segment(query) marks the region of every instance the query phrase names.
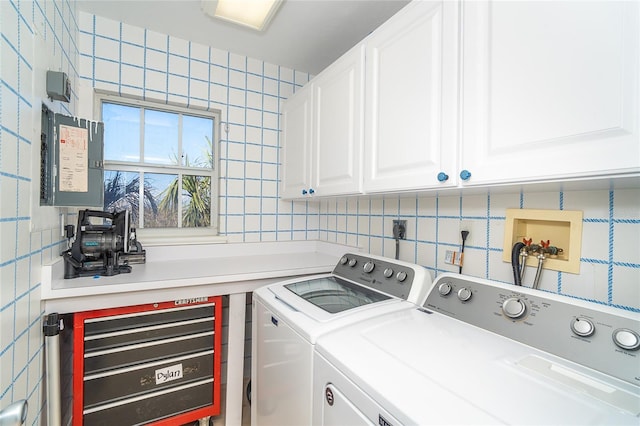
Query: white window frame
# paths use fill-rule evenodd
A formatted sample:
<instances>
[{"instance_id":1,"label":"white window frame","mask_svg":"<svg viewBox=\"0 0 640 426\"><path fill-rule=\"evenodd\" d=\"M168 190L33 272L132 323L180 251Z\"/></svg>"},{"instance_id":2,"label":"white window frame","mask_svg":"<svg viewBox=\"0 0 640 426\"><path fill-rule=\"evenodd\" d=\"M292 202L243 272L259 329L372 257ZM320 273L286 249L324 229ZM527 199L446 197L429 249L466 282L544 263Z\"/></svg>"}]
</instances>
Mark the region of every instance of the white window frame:
<instances>
[{"instance_id":1,"label":"white window frame","mask_svg":"<svg viewBox=\"0 0 640 426\"><path fill-rule=\"evenodd\" d=\"M188 108L171 104L142 100L131 97L96 91L94 102L95 114L102 121L102 106L103 102L139 107L161 111L210 118L214 120L214 133L212 142L214 151L214 168L211 177L211 198L212 202L211 211L211 226L204 228L136 228L137 239L145 246L196 244L205 244L226 242L226 237L219 235L219 205L220 201L219 190L220 166L219 151L221 124L221 110L209 110L191 107ZM168 165L156 165L104 160L104 170L116 170L140 172L141 167L145 172L158 173L175 173L177 169L185 170L184 167ZM195 173L199 170L194 168Z\"/></svg>"}]
</instances>

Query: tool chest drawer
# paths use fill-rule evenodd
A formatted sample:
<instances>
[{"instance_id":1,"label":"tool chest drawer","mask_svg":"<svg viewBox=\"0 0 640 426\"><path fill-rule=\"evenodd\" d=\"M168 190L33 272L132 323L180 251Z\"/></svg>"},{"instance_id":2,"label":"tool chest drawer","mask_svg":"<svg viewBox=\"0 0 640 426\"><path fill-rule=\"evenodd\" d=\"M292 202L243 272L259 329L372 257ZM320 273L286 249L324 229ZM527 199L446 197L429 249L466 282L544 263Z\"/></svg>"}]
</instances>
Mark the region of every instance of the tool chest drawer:
<instances>
[{"instance_id":1,"label":"tool chest drawer","mask_svg":"<svg viewBox=\"0 0 640 426\"><path fill-rule=\"evenodd\" d=\"M153 361L161 360L170 357L195 353L213 347L214 341L214 335L213 331L203 333L151 342L144 344L135 344L110 349L102 351L85 352L84 356L85 374L125 367Z\"/></svg>"},{"instance_id":2,"label":"tool chest drawer","mask_svg":"<svg viewBox=\"0 0 640 426\"><path fill-rule=\"evenodd\" d=\"M218 415L220 410L221 312L221 296L92 311L74 314L73 353L73 425L129 425L150 424L159 425L182 424L204 417Z\"/></svg>"},{"instance_id":3,"label":"tool chest drawer","mask_svg":"<svg viewBox=\"0 0 640 426\"><path fill-rule=\"evenodd\" d=\"M171 392L148 395L144 398L127 400L120 404L109 405L95 409L86 410L85 416L85 424L104 426L148 424L150 419L160 419L191 411L197 408L204 407L210 404L212 396L212 383L208 381L203 383L199 383L185 388L181 387L172 388ZM177 422L166 424L181 425L184 420L173 419Z\"/></svg>"},{"instance_id":4,"label":"tool chest drawer","mask_svg":"<svg viewBox=\"0 0 640 426\"><path fill-rule=\"evenodd\" d=\"M194 382L213 377L213 366L214 362L213 349L206 352L175 358L160 362L155 362L93 375L85 375L84 382L84 404L87 409L103 403L112 402L167 388Z\"/></svg>"}]
</instances>

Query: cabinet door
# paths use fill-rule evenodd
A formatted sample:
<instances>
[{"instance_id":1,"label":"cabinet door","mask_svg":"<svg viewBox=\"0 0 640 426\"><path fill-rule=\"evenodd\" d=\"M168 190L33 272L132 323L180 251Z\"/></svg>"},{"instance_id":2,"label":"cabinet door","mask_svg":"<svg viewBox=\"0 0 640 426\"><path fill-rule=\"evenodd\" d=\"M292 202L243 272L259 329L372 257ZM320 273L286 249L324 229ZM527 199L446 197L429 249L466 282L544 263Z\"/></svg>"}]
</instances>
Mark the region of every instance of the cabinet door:
<instances>
[{"instance_id":1,"label":"cabinet door","mask_svg":"<svg viewBox=\"0 0 640 426\"><path fill-rule=\"evenodd\" d=\"M463 14L464 39L463 44L463 136L461 168L471 172L469 184L548 180L636 172L640 171L639 107L640 79L639 36L639 3L598 1L570 2L497 2L465 2Z\"/></svg>"},{"instance_id":2,"label":"cabinet door","mask_svg":"<svg viewBox=\"0 0 640 426\"><path fill-rule=\"evenodd\" d=\"M364 191L370 192L419 189L455 185L455 161L457 153L457 129L458 81L458 6L457 2L433 2L421 1L409 4L366 39L366 76L365 139L368 145L365 154ZM452 177L439 183L438 176L440 172Z\"/></svg>"},{"instance_id":3,"label":"cabinet door","mask_svg":"<svg viewBox=\"0 0 640 426\"><path fill-rule=\"evenodd\" d=\"M281 190L280 197L285 198L302 198L309 192L311 175L310 170L311 132L312 84L309 84L301 88L283 104L282 121L282 139L281 144L282 148L281 165Z\"/></svg>"},{"instance_id":4,"label":"cabinet door","mask_svg":"<svg viewBox=\"0 0 640 426\"><path fill-rule=\"evenodd\" d=\"M313 98L314 104L312 170L312 186L317 196L351 194L361 192L361 177L363 125L364 81L364 46L360 45L349 51L319 75L313 82L314 92Z\"/></svg>"}]
</instances>

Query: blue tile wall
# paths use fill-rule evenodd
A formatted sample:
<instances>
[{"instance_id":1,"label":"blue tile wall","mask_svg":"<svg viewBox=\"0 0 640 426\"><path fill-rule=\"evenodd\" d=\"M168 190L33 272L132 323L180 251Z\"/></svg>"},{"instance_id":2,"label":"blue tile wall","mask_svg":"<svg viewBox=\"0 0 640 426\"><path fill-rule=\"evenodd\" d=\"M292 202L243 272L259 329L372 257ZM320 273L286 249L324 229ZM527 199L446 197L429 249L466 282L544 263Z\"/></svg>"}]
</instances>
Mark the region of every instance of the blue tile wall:
<instances>
[{"instance_id":1,"label":"blue tile wall","mask_svg":"<svg viewBox=\"0 0 640 426\"><path fill-rule=\"evenodd\" d=\"M81 82L91 93L94 89L163 103L221 111L223 124L220 145L220 233L235 242L318 239L318 225L317 206L278 201L279 119L281 102L311 79L308 74L217 49L93 15L82 13L80 17ZM90 94L86 100L92 103ZM91 113L92 104L86 110Z\"/></svg>"},{"instance_id":2,"label":"blue tile wall","mask_svg":"<svg viewBox=\"0 0 640 426\"><path fill-rule=\"evenodd\" d=\"M44 411L43 394L44 346L42 336L40 289L41 266L56 256L61 244L59 221L60 212L52 208L39 208L37 200L38 171L31 169L39 163L40 131L40 106L45 96L45 71L49 69L66 72L75 84L77 80L78 51L76 44L78 31L73 4L67 1L41 0L30 1L4 0L0 2L0 247L0 408L16 400L27 399L29 403L27 424L36 425L41 423ZM67 104L45 101L53 111L73 114L78 97L73 84L73 100Z\"/></svg>"},{"instance_id":3,"label":"blue tile wall","mask_svg":"<svg viewBox=\"0 0 640 426\"><path fill-rule=\"evenodd\" d=\"M506 208L573 210L583 211L583 234L579 275L543 269L539 289L634 311L640 311L640 189L620 189L545 192L525 191L509 193L503 191L469 195L435 195L375 198L363 197L324 201L320 202L320 236L322 240L359 246L372 253L391 257L395 257L395 242L392 237L392 219L407 219L407 239L400 242L400 259L426 266L434 277L443 272L457 272L457 267L443 263L446 250L459 251L461 246L460 228L463 220L469 228L470 232L465 248L463 272L469 275L512 283L511 264L501 261ZM535 270L530 266L523 285L531 285Z\"/></svg>"}]
</instances>

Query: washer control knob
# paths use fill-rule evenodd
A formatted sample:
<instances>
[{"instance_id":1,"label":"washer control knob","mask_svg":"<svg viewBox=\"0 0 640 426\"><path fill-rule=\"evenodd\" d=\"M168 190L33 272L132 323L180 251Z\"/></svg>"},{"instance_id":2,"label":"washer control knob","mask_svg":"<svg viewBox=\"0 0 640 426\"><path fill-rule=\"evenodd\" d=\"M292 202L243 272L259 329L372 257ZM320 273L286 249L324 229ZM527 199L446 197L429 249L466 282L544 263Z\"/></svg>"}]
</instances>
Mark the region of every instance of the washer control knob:
<instances>
[{"instance_id":1,"label":"washer control knob","mask_svg":"<svg viewBox=\"0 0 640 426\"><path fill-rule=\"evenodd\" d=\"M397 273L396 278L399 282L403 282L405 281L407 277L407 273L403 271L401 271Z\"/></svg>"},{"instance_id":2,"label":"washer control knob","mask_svg":"<svg viewBox=\"0 0 640 426\"><path fill-rule=\"evenodd\" d=\"M370 273L374 270L375 266L375 264L371 261L367 261L364 266L363 269L365 273Z\"/></svg>"},{"instance_id":3,"label":"washer control knob","mask_svg":"<svg viewBox=\"0 0 640 426\"><path fill-rule=\"evenodd\" d=\"M582 337L586 337L591 336L595 332L595 328L594 324L590 320L583 317L576 317L571 323L571 330L577 335Z\"/></svg>"},{"instance_id":4,"label":"washer control knob","mask_svg":"<svg viewBox=\"0 0 640 426\"><path fill-rule=\"evenodd\" d=\"M340 260L340 264L343 265L347 264L348 260L349 260L347 256L345 255L343 256L342 256Z\"/></svg>"},{"instance_id":5,"label":"washer control knob","mask_svg":"<svg viewBox=\"0 0 640 426\"><path fill-rule=\"evenodd\" d=\"M393 274L394 272L392 268L386 268L383 273L386 278L390 278Z\"/></svg>"},{"instance_id":6,"label":"washer control knob","mask_svg":"<svg viewBox=\"0 0 640 426\"><path fill-rule=\"evenodd\" d=\"M526 310L526 305L522 300L518 298L513 297L504 301L502 306L502 310L505 315L510 318L515 319L519 318L523 316Z\"/></svg>"},{"instance_id":7,"label":"washer control knob","mask_svg":"<svg viewBox=\"0 0 640 426\"><path fill-rule=\"evenodd\" d=\"M464 287L459 290L458 289L457 295L460 301L467 301L471 299L472 295L472 291L469 289L465 287Z\"/></svg>"},{"instance_id":8,"label":"washer control knob","mask_svg":"<svg viewBox=\"0 0 640 426\"><path fill-rule=\"evenodd\" d=\"M623 349L632 350L637 350L640 346L640 336L635 332L629 329L622 328L620 329L616 329L613 333L613 340L616 345Z\"/></svg>"},{"instance_id":9,"label":"washer control knob","mask_svg":"<svg viewBox=\"0 0 640 426\"><path fill-rule=\"evenodd\" d=\"M452 289L451 284L449 283L443 283L438 286L438 291L440 295L445 296L449 295Z\"/></svg>"},{"instance_id":10,"label":"washer control knob","mask_svg":"<svg viewBox=\"0 0 640 426\"><path fill-rule=\"evenodd\" d=\"M353 258L348 261L348 265L351 267L353 267L357 264L357 260L354 258Z\"/></svg>"}]
</instances>

